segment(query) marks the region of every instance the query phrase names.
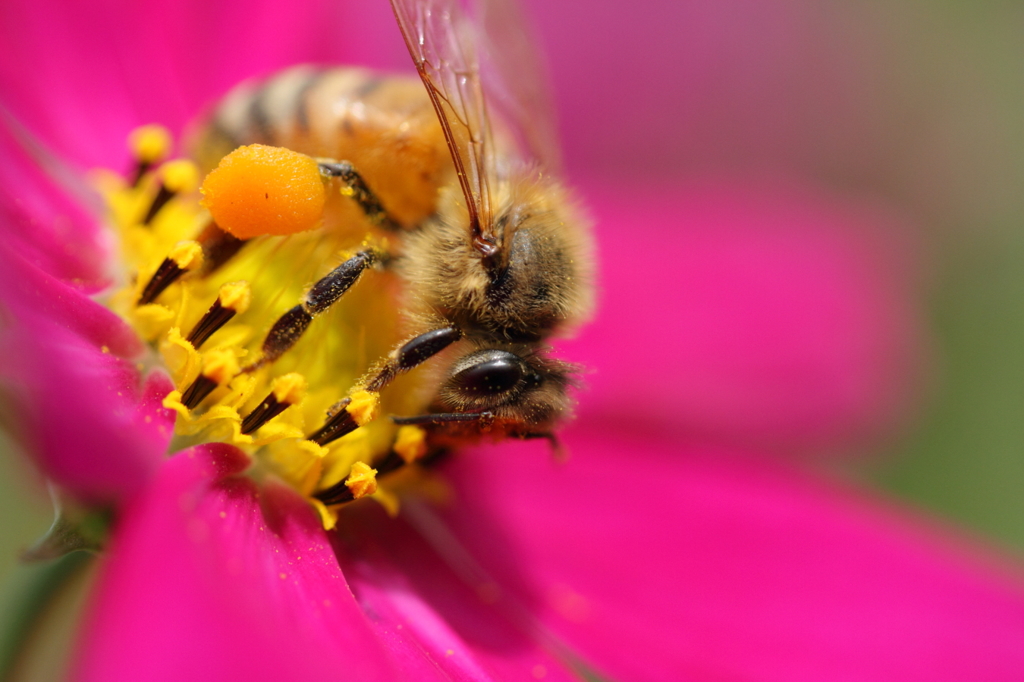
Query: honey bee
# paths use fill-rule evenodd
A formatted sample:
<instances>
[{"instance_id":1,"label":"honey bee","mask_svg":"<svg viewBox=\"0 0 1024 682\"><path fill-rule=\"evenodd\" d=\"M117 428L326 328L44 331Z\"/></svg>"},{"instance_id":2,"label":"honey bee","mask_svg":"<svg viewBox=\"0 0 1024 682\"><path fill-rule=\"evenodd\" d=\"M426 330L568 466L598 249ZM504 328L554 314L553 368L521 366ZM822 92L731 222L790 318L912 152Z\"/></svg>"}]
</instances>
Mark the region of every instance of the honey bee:
<instances>
[{"instance_id":1,"label":"honey bee","mask_svg":"<svg viewBox=\"0 0 1024 682\"><path fill-rule=\"evenodd\" d=\"M193 155L206 169L239 145L258 143L287 148L319 159L322 171L342 182L344 198L329 209L328 223L373 227L391 235L388 250L363 249L311 285L299 304L281 316L266 335L256 367L274 362L290 350L317 315L335 303L372 264L382 267L400 281L398 305L410 335L358 382L309 439L323 446L363 425L353 403L361 391L379 395L399 375L423 363L433 363L435 380L419 414L392 417L397 424L421 426L433 451L488 437L554 438L554 431L568 413L574 366L551 357L547 342L578 327L592 308L591 241L588 224L562 180L550 109L533 50L514 4L483 1L472 16L457 0L390 0L418 76L383 75L366 69L297 67L233 90L216 107L195 136ZM275 408L270 397L246 419L243 429L255 430ZM319 496L329 504L343 498L327 490Z\"/></svg>"}]
</instances>

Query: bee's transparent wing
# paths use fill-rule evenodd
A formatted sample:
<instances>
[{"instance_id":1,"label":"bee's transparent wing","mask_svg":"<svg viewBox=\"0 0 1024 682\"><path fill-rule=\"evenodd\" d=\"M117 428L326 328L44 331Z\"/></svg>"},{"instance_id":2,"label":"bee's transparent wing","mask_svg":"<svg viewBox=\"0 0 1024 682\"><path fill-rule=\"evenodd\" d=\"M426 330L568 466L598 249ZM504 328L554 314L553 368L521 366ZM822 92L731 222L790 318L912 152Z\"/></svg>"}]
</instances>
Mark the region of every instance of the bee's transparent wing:
<instances>
[{"instance_id":1,"label":"bee's transparent wing","mask_svg":"<svg viewBox=\"0 0 1024 682\"><path fill-rule=\"evenodd\" d=\"M561 172L561 159L553 105L550 93L548 76L539 43L519 5L511 0L479 0L481 5L483 34L482 65L484 89L488 99L488 104L497 114L497 118L508 127L523 155L549 172L557 173Z\"/></svg>"},{"instance_id":2,"label":"bee's transparent wing","mask_svg":"<svg viewBox=\"0 0 1024 682\"><path fill-rule=\"evenodd\" d=\"M549 100L537 57L518 8L507 0L391 0L403 37L440 119L469 210L471 226L479 249L497 248L491 228L492 212L488 187L494 180L496 171L495 140L489 110L496 112L503 135L512 137L519 150L503 149L503 153L516 153L553 171L559 168Z\"/></svg>"}]
</instances>

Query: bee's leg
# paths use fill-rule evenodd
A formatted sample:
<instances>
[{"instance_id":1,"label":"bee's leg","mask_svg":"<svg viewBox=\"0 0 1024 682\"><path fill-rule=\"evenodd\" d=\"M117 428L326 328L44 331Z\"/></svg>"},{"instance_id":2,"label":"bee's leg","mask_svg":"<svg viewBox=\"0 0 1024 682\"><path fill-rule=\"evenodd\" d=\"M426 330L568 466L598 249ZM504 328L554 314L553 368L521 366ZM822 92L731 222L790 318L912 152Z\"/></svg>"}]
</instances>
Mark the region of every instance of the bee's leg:
<instances>
[{"instance_id":1,"label":"bee's leg","mask_svg":"<svg viewBox=\"0 0 1024 682\"><path fill-rule=\"evenodd\" d=\"M169 286L178 280L190 269L197 269L199 275L204 277L213 273L231 259L245 244L248 240L236 237L222 229L211 221L196 239L195 243L201 248L201 259L195 257L193 266L184 266L172 254L165 259L143 289L136 305L150 304ZM390 230L400 230L400 225L388 215L378 197L367 185L363 178L350 162L320 160L318 164L322 175L341 181L343 194L350 197L361 207L371 224ZM161 195L151 208L145 219L147 224L170 198ZM317 283L322 283L334 273Z\"/></svg>"},{"instance_id":2,"label":"bee's leg","mask_svg":"<svg viewBox=\"0 0 1024 682\"><path fill-rule=\"evenodd\" d=\"M274 323L263 342L261 358L242 370L250 372L273 362L280 357L300 339L316 315L326 311L334 303L356 282L364 270L382 257L378 251L369 249L358 252L315 283L305 295L300 303L286 312Z\"/></svg>"},{"instance_id":3,"label":"bee's leg","mask_svg":"<svg viewBox=\"0 0 1024 682\"><path fill-rule=\"evenodd\" d=\"M342 194L351 198L361 207L370 223L379 227L392 230L400 229L400 225L388 215L379 198L368 186L363 178L349 161L332 161L320 160L319 165L322 174L329 177L338 179L342 184Z\"/></svg>"},{"instance_id":4,"label":"bee's leg","mask_svg":"<svg viewBox=\"0 0 1024 682\"><path fill-rule=\"evenodd\" d=\"M278 318L265 338L260 359L243 369L243 373L252 372L278 359L299 340L317 314L324 312L354 284L364 270L379 257L373 250L366 250L358 253L334 269L327 275L316 282L306 294L301 302ZM273 387L265 400L242 421L242 434L249 434L254 432L289 406L276 398L276 391ZM202 380L201 375L196 381Z\"/></svg>"},{"instance_id":5,"label":"bee's leg","mask_svg":"<svg viewBox=\"0 0 1024 682\"><path fill-rule=\"evenodd\" d=\"M372 419L376 412L377 394L397 376L423 363L462 337L462 331L452 326L435 329L419 335L392 351L377 374L368 382L332 408L324 425L306 438L323 446L355 430Z\"/></svg>"},{"instance_id":6,"label":"bee's leg","mask_svg":"<svg viewBox=\"0 0 1024 682\"><path fill-rule=\"evenodd\" d=\"M407 417L391 417L394 423L401 426L410 425L438 425L461 422L479 422L485 426L495 418L492 412L485 411L483 412L455 413L439 413L419 415ZM546 437L546 435L537 437Z\"/></svg>"}]
</instances>

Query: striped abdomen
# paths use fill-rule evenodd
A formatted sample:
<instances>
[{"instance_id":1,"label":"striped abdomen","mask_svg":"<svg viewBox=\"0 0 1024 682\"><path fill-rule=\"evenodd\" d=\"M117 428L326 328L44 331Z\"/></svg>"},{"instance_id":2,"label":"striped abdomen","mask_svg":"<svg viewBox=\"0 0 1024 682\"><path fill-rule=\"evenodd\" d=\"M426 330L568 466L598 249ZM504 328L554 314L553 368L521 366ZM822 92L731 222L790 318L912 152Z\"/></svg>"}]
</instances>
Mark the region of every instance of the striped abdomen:
<instances>
[{"instance_id":1,"label":"striped abdomen","mask_svg":"<svg viewBox=\"0 0 1024 682\"><path fill-rule=\"evenodd\" d=\"M258 143L284 147L313 156L349 161L358 169L395 220L412 227L434 212L438 189L453 170L441 128L421 81L416 77L385 75L359 68L322 68L303 66L285 70L265 80L245 82L230 92L201 123L190 145L191 154L205 171L215 167L222 157L240 145Z\"/></svg>"}]
</instances>

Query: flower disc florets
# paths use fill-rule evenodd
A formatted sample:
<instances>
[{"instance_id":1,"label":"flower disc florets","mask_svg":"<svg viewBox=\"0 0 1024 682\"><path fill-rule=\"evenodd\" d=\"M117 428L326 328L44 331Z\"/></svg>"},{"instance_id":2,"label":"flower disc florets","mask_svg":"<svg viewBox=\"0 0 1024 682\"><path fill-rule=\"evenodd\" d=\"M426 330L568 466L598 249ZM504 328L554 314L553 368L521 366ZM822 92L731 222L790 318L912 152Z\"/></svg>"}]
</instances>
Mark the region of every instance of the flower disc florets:
<instances>
[{"instance_id":1,"label":"flower disc florets","mask_svg":"<svg viewBox=\"0 0 1024 682\"><path fill-rule=\"evenodd\" d=\"M148 126L133 132L129 141L137 164L129 175L100 172L98 183L107 202L128 280L108 301L159 354L176 387L163 402L178 413L174 449L198 443L219 441L233 444L253 455L253 471L282 477L316 505L327 528L335 522L331 506L372 494L393 509L393 499L375 478L424 455L422 432L415 428L398 429L387 420L374 420L381 411L402 412L418 394L415 390L391 391L385 399L376 391L358 390L339 401L399 339L395 285L388 273L373 269L375 248L388 238L368 221L337 226L329 219L335 202L344 201L316 160L289 150L255 145L235 150L215 169L198 168L188 160L168 160L172 138L161 128ZM356 254L366 254L356 275L374 281L355 288L338 305L320 306L310 300L323 293L306 289ZM328 413L342 416L359 429L327 444L310 436ZM395 379L397 383L417 381L415 373ZM198 180L206 172L201 201Z\"/></svg>"}]
</instances>

